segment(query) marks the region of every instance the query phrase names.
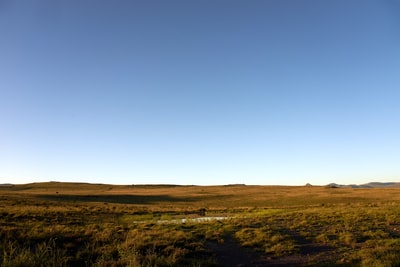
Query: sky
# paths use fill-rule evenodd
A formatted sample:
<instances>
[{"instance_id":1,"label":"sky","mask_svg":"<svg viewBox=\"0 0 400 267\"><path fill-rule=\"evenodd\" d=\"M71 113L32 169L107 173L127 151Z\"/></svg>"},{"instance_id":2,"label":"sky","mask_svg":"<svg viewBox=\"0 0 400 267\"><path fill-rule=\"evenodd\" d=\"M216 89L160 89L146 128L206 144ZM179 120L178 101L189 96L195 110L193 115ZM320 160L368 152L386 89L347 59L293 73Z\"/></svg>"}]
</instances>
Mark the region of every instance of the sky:
<instances>
[{"instance_id":1,"label":"sky","mask_svg":"<svg viewBox=\"0 0 400 267\"><path fill-rule=\"evenodd\" d=\"M393 0L346 0L328 1L306 0L204 0L200 1L156 0L131 1L89 0L24 1L2 0L0 4L0 183L24 183L48 181L84 182L118 184L181 184L210 185L221 184L302 185L307 183L323 185L333 182L341 184L400 181L400 2Z\"/></svg>"}]
</instances>

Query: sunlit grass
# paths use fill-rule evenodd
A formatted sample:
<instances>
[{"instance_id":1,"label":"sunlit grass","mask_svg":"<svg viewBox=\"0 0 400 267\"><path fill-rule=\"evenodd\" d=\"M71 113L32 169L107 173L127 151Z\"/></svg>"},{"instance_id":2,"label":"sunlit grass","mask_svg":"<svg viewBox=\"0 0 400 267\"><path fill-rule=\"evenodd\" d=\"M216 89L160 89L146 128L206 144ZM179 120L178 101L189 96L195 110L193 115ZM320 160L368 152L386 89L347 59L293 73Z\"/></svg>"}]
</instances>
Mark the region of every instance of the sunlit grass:
<instances>
[{"instance_id":1,"label":"sunlit grass","mask_svg":"<svg viewBox=\"0 0 400 267\"><path fill-rule=\"evenodd\" d=\"M321 187L283 187L237 186L204 187L192 186L122 186L78 184L44 183L17 186L0 189L0 266L219 266L212 252L207 247L208 242L223 244L226 237L231 236L244 247L273 258L279 258L295 255L309 254L305 265L326 265L347 264L353 266L400 266L400 189L336 189ZM197 222L189 220L184 223L179 223L182 218L198 218L203 216L227 217L223 220ZM175 223L157 223L161 221L170 221Z\"/></svg>"}]
</instances>

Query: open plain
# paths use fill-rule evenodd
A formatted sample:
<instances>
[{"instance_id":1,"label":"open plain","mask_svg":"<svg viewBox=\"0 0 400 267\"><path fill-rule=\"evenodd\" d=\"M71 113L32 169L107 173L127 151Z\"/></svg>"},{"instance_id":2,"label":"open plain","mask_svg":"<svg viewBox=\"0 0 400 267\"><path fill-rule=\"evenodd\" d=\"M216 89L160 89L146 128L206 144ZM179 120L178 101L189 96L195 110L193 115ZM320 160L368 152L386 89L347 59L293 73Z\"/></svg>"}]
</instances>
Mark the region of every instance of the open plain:
<instances>
[{"instance_id":1,"label":"open plain","mask_svg":"<svg viewBox=\"0 0 400 267\"><path fill-rule=\"evenodd\" d=\"M255 186L237 185L215 186L139 185L116 185L50 182L19 185L4 185L0 187L0 266L307 266L400 266L400 188L338 188L319 186Z\"/></svg>"}]
</instances>

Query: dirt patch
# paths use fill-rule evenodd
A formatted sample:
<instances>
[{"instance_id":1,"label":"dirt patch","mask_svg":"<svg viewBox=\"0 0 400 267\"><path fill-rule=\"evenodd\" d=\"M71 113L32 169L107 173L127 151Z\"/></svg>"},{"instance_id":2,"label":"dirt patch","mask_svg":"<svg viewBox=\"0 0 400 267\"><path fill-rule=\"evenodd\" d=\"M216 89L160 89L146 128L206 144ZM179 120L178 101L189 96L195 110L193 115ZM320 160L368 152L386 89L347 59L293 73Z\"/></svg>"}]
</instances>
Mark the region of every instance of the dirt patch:
<instances>
[{"instance_id":1,"label":"dirt patch","mask_svg":"<svg viewBox=\"0 0 400 267\"><path fill-rule=\"evenodd\" d=\"M232 236L228 235L225 237L223 242L209 242L206 244L208 249L213 253L217 260L219 265L227 267L255 267L278 266L315 266L321 264L330 264L335 262L337 258L337 255L332 247L308 242L299 235L293 232L292 236L295 240L299 248L299 252L294 254L277 257L258 252L255 251L249 248L242 247Z\"/></svg>"},{"instance_id":2,"label":"dirt patch","mask_svg":"<svg viewBox=\"0 0 400 267\"><path fill-rule=\"evenodd\" d=\"M207 248L212 251L218 262L221 266L230 267L248 267L267 266L259 254L247 248L240 246L230 235L226 235L223 242L207 242Z\"/></svg>"},{"instance_id":3,"label":"dirt patch","mask_svg":"<svg viewBox=\"0 0 400 267\"><path fill-rule=\"evenodd\" d=\"M297 256L298 263L304 266L312 266L316 264L328 264L336 262L339 256L335 248L329 245L319 243L311 242L305 238L295 231L287 231L287 235L288 234L294 239L299 249L299 253L293 256ZM290 260L289 256L286 260Z\"/></svg>"}]
</instances>

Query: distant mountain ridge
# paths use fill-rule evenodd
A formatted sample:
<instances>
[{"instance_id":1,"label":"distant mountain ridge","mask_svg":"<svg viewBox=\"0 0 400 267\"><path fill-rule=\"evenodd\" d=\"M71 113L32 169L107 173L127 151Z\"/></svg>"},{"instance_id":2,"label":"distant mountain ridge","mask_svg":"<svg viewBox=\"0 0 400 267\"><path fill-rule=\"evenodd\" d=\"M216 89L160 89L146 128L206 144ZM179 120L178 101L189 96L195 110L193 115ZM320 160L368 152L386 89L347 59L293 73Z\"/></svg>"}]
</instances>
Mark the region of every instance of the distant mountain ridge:
<instances>
[{"instance_id":1,"label":"distant mountain ridge","mask_svg":"<svg viewBox=\"0 0 400 267\"><path fill-rule=\"evenodd\" d=\"M173 187L183 187L198 186L196 185L189 185L167 184L132 184L130 185L100 184L81 182L59 182L51 181L49 182L37 182L24 184L20 184L4 183L0 184L0 188L24 187L24 188L28 186L29 188L36 187L57 187L61 186L65 187L80 188L89 186L97 186L103 188L112 186L127 187L125 186L134 187L138 187L143 188L147 187L152 188L159 188L166 187L164 188ZM332 183L325 185L325 187L334 188L400 188L400 182L369 182L371 183L359 184L342 184ZM247 186L244 184L229 184L225 185L216 185L214 186L234 187ZM309 187L314 186L309 183L308 182L305 186ZM258 185L261 186L280 186L278 185ZM322 184L317 186L323 186Z\"/></svg>"},{"instance_id":2,"label":"distant mountain ridge","mask_svg":"<svg viewBox=\"0 0 400 267\"><path fill-rule=\"evenodd\" d=\"M360 185L354 184L345 185L333 183L328 184L327 187L336 188L400 188L400 182L369 182L371 183L361 184Z\"/></svg>"}]
</instances>

